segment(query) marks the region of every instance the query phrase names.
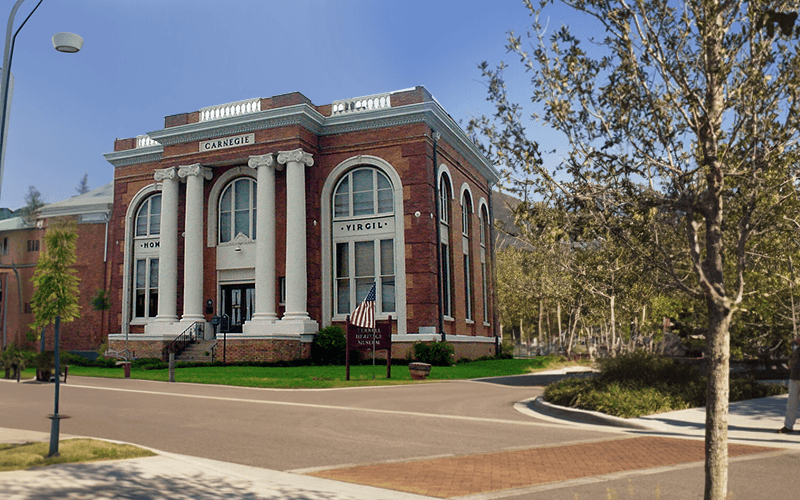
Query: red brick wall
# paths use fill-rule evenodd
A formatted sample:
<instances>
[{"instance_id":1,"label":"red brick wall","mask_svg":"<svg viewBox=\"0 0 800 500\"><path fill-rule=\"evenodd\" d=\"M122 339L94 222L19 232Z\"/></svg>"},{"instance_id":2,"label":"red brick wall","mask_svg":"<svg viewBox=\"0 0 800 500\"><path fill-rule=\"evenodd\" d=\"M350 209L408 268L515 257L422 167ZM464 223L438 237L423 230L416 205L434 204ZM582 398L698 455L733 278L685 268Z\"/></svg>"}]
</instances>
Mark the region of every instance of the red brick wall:
<instances>
[{"instance_id":1,"label":"red brick wall","mask_svg":"<svg viewBox=\"0 0 800 500\"><path fill-rule=\"evenodd\" d=\"M128 349L132 352L134 357L139 358L162 358L163 349L171 342L167 341L139 340L132 340L128 342ZM109 348L118 351L125 350L126 344L124 340L111 340L109 343Z\"/></svg>"},{"instance_id":2,"label":"red brick wall","mask_svg":"<svg viewBox=\"0 0 800 500\"><path fill-rule=\"evenodd\" d=\"M267 362L287 361L310 358L310 343L304 343L296 340L268 339L228 339L224 348L226 362L256 361ZM223 340L217 339L217 361L221 361L223 357Z\"/></svg>"}]
</instances>

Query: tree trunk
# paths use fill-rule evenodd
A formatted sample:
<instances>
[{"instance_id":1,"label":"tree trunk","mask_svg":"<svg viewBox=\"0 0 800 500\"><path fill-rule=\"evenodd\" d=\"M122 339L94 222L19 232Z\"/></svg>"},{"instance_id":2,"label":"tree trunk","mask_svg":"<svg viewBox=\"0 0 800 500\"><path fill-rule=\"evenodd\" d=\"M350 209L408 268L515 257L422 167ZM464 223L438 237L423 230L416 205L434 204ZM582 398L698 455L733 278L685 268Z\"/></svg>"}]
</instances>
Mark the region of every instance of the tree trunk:
<instances>
[{"instance_id":1,"label":"tree trunk","mask_svg":"<svg viewBox=\"0 0 800 500\"><path fill-rule=\"evenodd\" d=\"M728 463L728 417L729 395L729 362L730 340L729 334L730 316L728 309L715 305L709 298L709 329L707 342L708 366L707 398L706 403L705 462L705 500L725 500L727 493Z\"/></svg>"},{"instance_id":2,"label":"tree trunk","mask_svg":"<svg viewBox=\"0 0 800 500\"><path fill-rule=\"evenodd\" d=\"M561 316L561 309L560 302L558 302L557 305L557 318L558 328L559 338L559 342L563 343L562 321Z\"/></svg>"},{"instance_id":3,"label":"tree trunk","mask_svg":"<svg viewBox=\"0 0 800 500\"><path fill-rule=\"evenodd\" d=\"M538 328L538 341L539 345L541 345L544 337L542 329L543 319L543 301L540 297L539 301L539 305Z\"/></svg>"},{"instance_id":4,"label":"tree trunk","mask_svg":"<svg viewBox=\"0 0 800 500\"><path fill-rule=\"evenodd\" d=\"M611 332L612 342L616 345L616 336L615 303L615 296L611 294L610 299L610 312Z\"/></svg>"}]
</instances>

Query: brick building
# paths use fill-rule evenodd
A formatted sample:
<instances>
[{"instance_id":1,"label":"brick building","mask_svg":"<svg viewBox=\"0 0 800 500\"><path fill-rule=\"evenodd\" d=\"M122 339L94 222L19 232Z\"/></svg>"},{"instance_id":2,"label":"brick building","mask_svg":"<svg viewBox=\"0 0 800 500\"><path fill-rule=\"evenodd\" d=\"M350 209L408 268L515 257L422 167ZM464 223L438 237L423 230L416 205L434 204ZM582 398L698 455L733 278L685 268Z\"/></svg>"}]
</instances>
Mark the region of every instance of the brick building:
<instances>
[{"instance_id":1,"label":"brick building","mask_svg":"<svg viewBox=\"0 0 800 500\"><path fill-rule=\"evenodd\" d=\"M74 267L80 279L80 318L61 325L61 348L68 350L94 350L103 342L109 331L107 312L92 307L92 300L98 292L107 289L108 267L107 253L108 221L112 206L113 184L108 184L87 193L41 207L29 220L19 216L0 220L0 317L3 349L12 342L21 347L36 348L34 344L26 340L30 324L35 320L30 305L34 290L31 282L40 254L45 250L43 237L50 223L60 217L77 221L76 263ZM53 350L52 325L45 332L46 348Z\"/></svg>"},{"instance_id":2,"label":"brick building","mask_svg":"<svg viewBox=\"0 0 800 500\"><path fill-rule=\"evenodd\" d=\"M300 93L248 100L165 117L165 128L132 139L118 139L106 158L114 167L114 204L110 225L109 256L110 328L118 330L108 338L110 346L121 349L126 342L138 357L160 356L166 344L186 330L213 339L213 317L224 317L230 328L226 340L227 360L275 360L307 356L313 335L324 326L343 322L375 283L377 320L392 317L395 357L402 357L416 340L446 340L455 346L457 358L494 354L497 332L492 290L491 186L499 180L497 172L454 121L422 86L417 88L315 106Z\"/></svg>"}]
</instances>

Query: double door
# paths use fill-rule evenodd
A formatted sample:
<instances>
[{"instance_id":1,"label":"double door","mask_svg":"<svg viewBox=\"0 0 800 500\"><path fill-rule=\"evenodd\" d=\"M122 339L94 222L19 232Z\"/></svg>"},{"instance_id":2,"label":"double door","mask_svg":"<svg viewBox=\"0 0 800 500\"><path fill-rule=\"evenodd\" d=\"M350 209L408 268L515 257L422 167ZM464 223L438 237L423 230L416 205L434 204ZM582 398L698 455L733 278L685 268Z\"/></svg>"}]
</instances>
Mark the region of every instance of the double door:
<instances>
[{"instance_id":1,"label":"double door","mask_svg":"<svg viewBox=\"0 0 800 500\"><path fill-rule=\"evenodd\" d=\"M243 284L221 285L221 297L222 299L221 310L223 314L228 316L230 323L230 333L241 333L244 322L251 319L255 309L255 284Z\"/></svg>"}]
</instances>

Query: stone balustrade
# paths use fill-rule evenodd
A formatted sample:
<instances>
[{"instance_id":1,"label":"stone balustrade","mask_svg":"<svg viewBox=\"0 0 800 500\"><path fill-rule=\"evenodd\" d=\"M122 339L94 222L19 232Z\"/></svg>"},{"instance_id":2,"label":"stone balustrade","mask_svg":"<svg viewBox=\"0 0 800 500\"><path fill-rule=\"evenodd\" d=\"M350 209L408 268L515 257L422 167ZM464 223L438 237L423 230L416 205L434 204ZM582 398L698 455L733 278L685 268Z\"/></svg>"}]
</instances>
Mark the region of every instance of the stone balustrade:
<instances>
[{"instance_id":1,"label":"stone balustrade","mask_svg":"<svg viewBox=\"0 0 800 500\"><path fill-rule=\"evenodd\" d=\"M199 112L199 118L200 122L209 121L234 116L252 113L261 111L261 98L255 98L242 101L202 108Z\"/></svg>"},{"instance_id":2,"label":"stone balustrade","mask_svg":"<svg viewBox=\"0 0 800 500\"><path fill-rule=\"evenodd\" d=\"M145 134L146 135L138 135L136 138L136 148L141 148L160 145L155 141Z\"/></svg>"},{"instance_id":3,"label":"stone balustrade","mask_svg":"<svg viewBox=\"0 0 800 500\"><path fill-rule=\"evenodd\" d=\"M391 101L389 93L375 95L336 101L332 104L332 115L338 115L359 112L363 112L387 108L391 108Z\"/></svg>"}]
</instances>

